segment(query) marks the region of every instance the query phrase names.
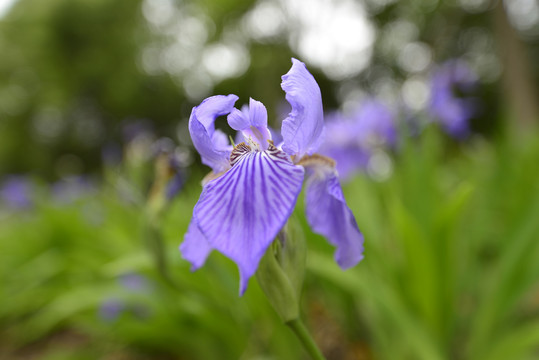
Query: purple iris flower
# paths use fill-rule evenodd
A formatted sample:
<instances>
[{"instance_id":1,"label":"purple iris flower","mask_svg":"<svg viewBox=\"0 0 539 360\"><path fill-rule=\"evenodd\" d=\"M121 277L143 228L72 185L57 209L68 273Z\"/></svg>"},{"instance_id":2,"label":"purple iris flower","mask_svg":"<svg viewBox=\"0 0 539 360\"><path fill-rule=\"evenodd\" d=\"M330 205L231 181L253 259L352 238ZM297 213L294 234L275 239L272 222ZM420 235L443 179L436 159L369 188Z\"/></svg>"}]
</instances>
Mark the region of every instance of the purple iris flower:
<instances>
[{"instance_id":1,"label":"purple iris flower","mask_svg":"<svg viewBox=\"0 0 539 360\"><path fill-rule=\"evenodd\" d=\"M472 71L464 61L460 60L450 60L435 69L431 78L431 96L429 106L429 111L440 123L446 132L453 137L461 140L470 134L469 121L477 111L477 104L475 99L466 96L475 89L478 81L476 74Z\"/></svg>"},{"instance_id":2,"label":"purple iris flower","mask_svg":"<svg viewBox=\"0 0 539 360\"><path fill-rule=\"evenodd\" d=\"M192 264L192 271L203 265L211 250L216 249L231 259L238 265L240 274L240 295L245 292L249 279L256 271L260 260L269 246L290 217L302 187L306 171L308 176L306 183L306 217L314 231L326 237L337 249L335 255L337 263L344 269L354 266L363 258L363 236L357 226L354 216L345 201L332 159L314 153L320 145L324 128L322 100L318 84L302 62L292 58L293 64L289 72L283 76L281 85L292 108L288 116L281 124L282 144L275 144L267 125L267 112L265 106L256 100L250 99L249 107L241 111L233 107L238 98L234 95L210 97L192 110L189 122L189 130L195 147L200 154L203 162L214 170L206 179L201 196L193 211L193 217L180 249L182 256ZM214 127L215 118L226 115L230 127L241 132L246 141L233 146L228 143L225 135Z\"/></svg>"},{"instance_id":3,"label":"purple iris flower","mask_svg":"<svg viewBox=\"0 0 539 360\"><path fill-rule=\"evenodd\" d=\"M31 207L33 203L32 198L32 183L28 177L21 175L11 175L5 179L0 189L0 197L8 207L15 209L23 209Z\"/></svg>"},{"instance_id":4,"label":"purple iris flower","mask_svg":"<svg viewBox=\"0 0 539 360\"><path fill-rule=\"evenodd\" d=\"M125 309L125 303L115 298L111 298L104 301L101 305L99 309L99 316L102 320L107 321L112 321L116 320Z\"/></svg>"},{"instance_id":5,"label":"purple iris flower","mask_svg":"<svg viewBox=\"0 0 539 360\"><path fill-rule=\"evenodd\" d=\"M126 273L121 276L119 280L122 286L131 291L138 292L143 292L149 289L150 285L147 279L139 274L133 273Z\"/></svg>"},{"instance_id":6,"label":"purple iris flower","mask_svg":"<svg viewBox=\"0 0 539 360\"><path fill-rule=\"evenodd\" d=\"M380 146L388 146L393 147L397 145L397 131L394 120L394 115L388 107L377 100L369 99L363 103L351 116L345 116L337 112L328 115L324 140L319 152L332 158L336 161L336 167L341 178L346 179L355 173L367 168L373 149Z\"/></svg>"},{"instance_id":7,"label":"purple iris flower","mask_svg":"<svg viewBox=\"0 0 539 360\"><path fill-rule=\"evenodd\" d=\"M79 199L97 192L97 188L93 181L89 177L82 175L70 176L56 182L52 185L51 190L52 194L57 201L61 203L72 203Z\"/></svg>"}]
</instances>

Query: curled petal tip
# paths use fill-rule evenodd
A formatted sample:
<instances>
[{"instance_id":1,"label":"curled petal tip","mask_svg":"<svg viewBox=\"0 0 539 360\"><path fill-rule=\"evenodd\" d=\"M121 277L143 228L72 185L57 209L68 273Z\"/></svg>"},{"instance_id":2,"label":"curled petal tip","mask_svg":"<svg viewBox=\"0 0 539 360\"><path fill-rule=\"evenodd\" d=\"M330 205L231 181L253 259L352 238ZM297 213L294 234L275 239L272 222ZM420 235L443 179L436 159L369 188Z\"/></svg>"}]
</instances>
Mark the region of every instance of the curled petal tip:
<instances>
[{"instance_id":1,"label":"curled petal tip","mask_svg":"<svg viewBox=\"0 0 539 360\"><path fill-rule=\"evenodd\" d=\"M290 103L292 110L288 116L283 122L281 130L284 142L282 149L290 155L295 155L301 157L306 153L310 154L314 152L320 144L323 127L323 111L321 94L320 89L314 78L309 72L303 63L293 57L292 62L292 66L288 73L282 76L281 88L286 92L286 100Z\"/></svg>"},{"instance_id":2,"label":"curled petal tip","mask_svg":"<svg viewBox=\"0 0 539 360\"><path fill-rule=\"evenodd\" d=\"M206 99L199 105L193 108L189 121L189 129L193 144L201 156L203 163L211 167L216 173L225 170L228 166L228 157L231 151L222 145L222 137L215 130L214 123L217 117L229 114L232 110L238 98L236 95L231 94L226 96L222 95L213 96Z\"/></svg>"}]
</instances>

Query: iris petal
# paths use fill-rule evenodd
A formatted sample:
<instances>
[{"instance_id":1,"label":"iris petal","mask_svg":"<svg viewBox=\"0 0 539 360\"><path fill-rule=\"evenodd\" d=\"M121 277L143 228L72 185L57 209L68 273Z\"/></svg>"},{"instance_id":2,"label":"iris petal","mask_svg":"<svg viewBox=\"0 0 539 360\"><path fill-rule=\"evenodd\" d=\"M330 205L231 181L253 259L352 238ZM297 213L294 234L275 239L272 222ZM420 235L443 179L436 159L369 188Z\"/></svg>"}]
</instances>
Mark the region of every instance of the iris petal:
<instances>
[{"instance_id":1,"label":"iris petal","mask_svg":"<svg viewBox=\"0 0 539 360\"><path fill-rule=\"evenodd\" d=\"M201 156L203 163L211 167L214 172L220 172L225 170L229 167L228 159L230 155L230 150L222 147L222 137L215 130L214 124L215 120L218 116L226 115L231 112L238 97L232 94L227 96L219 95L208 98L192 110L189 122L189 129L193 143L195 147Z\"/></svg>"},{"instance_id":2,"label":"iris petal","mask_svg":"<svg viewBox=\"0 0 539 360\"><path fill-rule=\"evenodd\" d=\"M230 112L230 113L227 118L228 123L230 127L236 130L240 131L249 127L250 125L250 120L248 116L246 113L235 108Z\"/></svg>"},{"instance_id":3,"label":"iris petal","mask_svg":"<svg viewBox=\"0 0 539 360\"><path fill-rule=\"evenodd\" d=\"M180 246L180 251L183 258L192 264L191 270L194 271L201 267L205 262L212 249L196 223L195 219L192 219L187 232L184 238L184 242Z\"/></svg>"},{"instance_id":4,"label":"iris petal","mask_svg":"<svg viewBox=\"0 0 539 360\"><path fill-rule=\"evenodd\" d=\"M287 155L272 145L264 152L252 152L243 144L246 151L236 159L232 168L221 177L207 184L195 208L194 213L200 228L211 246L236 262L240 272L240 293L243 294L246 289L249 279L255 272L261 258L292 212L301 189L304 173L303 167L292 164Z\"/></svg>"},{"instance_id":5,"label":"iris petal","mask_svg":"<svg viewBox=\"0 0 539 360\"><path fill-rule=\"evenodd\" d=\"M252 126L257 127L267 127L268 120L267 111L264 105L260 102L250 98L249 107L250 121Z\"/></svg>"},{"instance_id":6,"label":"iris petal","mask_svg":"<svg viewBox=\"0 0 539 360\"><path fill-rule=\"evenodd\" d=\"M295 155L300 158L306 154L311 154L317 149L320 144L323 127L323 110L321 94L319 87L314 78L308 71L303 63L295 59L292 59L293 64L288 73L282 76L282 82L281 87L286 93L286 99L290 103L292 110L288 116L283 122L281 131L284 141L283 150L290 155Z\"/></svg>"},{"instance_id":7,"label":"iris petal","mask_svg":"<svg viewBox=\"0 0 539 360\"><path fill-rule=\"evenodd\" d=\"M266 150L268 147L268 140L271 140L271 134L267 126L267 111L265 107L262 103L251 98L250 100L249 107L242 107L242 110L234 109L232 111L228 116L227 120L230 126L234 129L242 132L243 138L257 143L260 150Z\"/></svg>"},{"instance_id":8,"label":"iris petal","mask_svg":"<svg viewBox=\"0 0 539 360\"><path fill-rule=\"evenodd\" d=\"M311 226L313 231L326 237L330 243L337 247L335 258L341 268L346 269L355 265L363 258L363 236L360 232L353 214L347 205L343 195L341 187L335 171L326 167L324 170L316 169L309 178L306 185L306 213L308 221Z\"/></svg>"}]
</instances>

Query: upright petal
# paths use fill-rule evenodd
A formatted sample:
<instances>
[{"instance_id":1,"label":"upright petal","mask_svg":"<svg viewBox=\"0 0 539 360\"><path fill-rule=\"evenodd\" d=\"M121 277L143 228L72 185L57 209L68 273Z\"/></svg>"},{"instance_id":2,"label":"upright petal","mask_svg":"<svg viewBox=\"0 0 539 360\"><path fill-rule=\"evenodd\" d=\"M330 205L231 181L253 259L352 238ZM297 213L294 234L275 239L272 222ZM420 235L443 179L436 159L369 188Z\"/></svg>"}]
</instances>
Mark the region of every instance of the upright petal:
<instances>
[{"instance_id":1,"label":"upright petal","mask_svg":"<svg viewBox=\"0 0 539 360\"><path fill-rule=\"evenodd\" d=\"M268 121L267 111L264 105L260 102L250 98L249 107L250 123L251 121L252 126L258 127L262 127L266 128Z\"/></svg>"},{"instance_id":2,"label":"upright petal","mask_svg":"<svg viewBox=\"0 0 539 360\"><path fill-rule=\"evenodd\" d=\"M230 113L227 118L227 121L231 128L235 130L241 131L244 129L248 128L250 125L250 120L248 114L241 110L234 108Z\"/></svg>"},{"instance_id":3,"label":"upright petal","mask_svg":"<svg viewBox=\"0 0 539 360\"><path fill-rule=\"evenodd\" d=\"M288 73L282 76L282 82L281 87L286 93L286 99L290 103L292 110L288 116L283 122L281 131L284 141L283 150L290 155L295 155L299 158L306 154L312 154L318 147L320 143L324 125L323 122L323 110L321 94L319 87L314 78L308 71L303 63L295 59L292 59L293 64Z\"/></svg>"},{"instance_id":4,"label":"upright petal","mask_svg":"<svg viewBox=\"0 0 539 360\"><path fill-rule=\"evenodd\" d=\"M230 126L234 129L242 132L243 137L247 140L256 143L259 149L265 151L268 147L268 140L271 140L271 134L267 126L267 111L265 107L262 103L251 98L250 100L249 107L242 107L242 110L234 109L232 111L228 116L227 120Z\"/></svg>"},{"instance_id":5,"label":"upright petal","mask_svg":"<svg viewBox=\"0 0 539 360\"><path fill-rule=\"evenodd\" d=\"M308 221L313 231L326 237L330 243L337 247L335 258L341 268L346 269L355 265L363 258L363 236L358 227L354 216L345 201L340 184L335 171L330 166L322 165L310 169L310 175L307 181L306 188L306 213Z\"/></svg>"},{"instance_id":6,"label":"upright petal","mask_svg":"<svg viewBox=\"0 0 539 360\"><path fill-rule=\"evenodd\" d=\"M220 172L225 170L229 167L228 159L230 155L230 150L222 147L222 136L215 132L214 121L219 116L226 115L231 112L238 97L232 94L227 96L219 95L208 98L192 110L189 122L189 129L193 143L195 147L201 156L203 163L211 167L214 172Z\"/></svg>"},{"instance_id":7,"label":"upright petal","mask_svg":"<svg viewBox=\"0 0 539 360\"><path fill-rule=\"evenodd\" d=\"M190 222L186 235L185 233L184 241L179 248L183 258L192 264L191 271L195 271L203 265L212 249L204 236L200 230L194 218Z\"/></svg>"},{"instance_id":8,"label":"upright petal","mask_svg":"<svg viewBox=\"0 0 539 360\"><path fill-rule=\"evenodd\" d=\"M255 272L261 258L292 212L301 189L304 173L303 168L292 164L287 155L272 145L264 152L252 152L246 144L239 144L242 154L236 154L234 149L232 156L234 159L232 168L221 177L207 184L193 212L200 228L211 246L236 262L240 272L240 293L243 294L246 289L249 279Z\"/></svg>"}]
</instances>

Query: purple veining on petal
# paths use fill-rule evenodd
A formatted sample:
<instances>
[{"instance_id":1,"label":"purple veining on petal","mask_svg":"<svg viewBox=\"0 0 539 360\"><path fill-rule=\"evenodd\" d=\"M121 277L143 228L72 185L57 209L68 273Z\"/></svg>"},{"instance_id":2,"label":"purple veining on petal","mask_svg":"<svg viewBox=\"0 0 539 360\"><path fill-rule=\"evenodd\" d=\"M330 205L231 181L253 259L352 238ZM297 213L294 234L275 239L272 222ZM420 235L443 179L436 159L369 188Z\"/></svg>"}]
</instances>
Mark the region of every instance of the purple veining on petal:
<instances>
[{"instance_id":1,"label":"purple veining on petal","mask_svg":"<svg viewBox=\"0 0 539 360\"><path fill-rule=\"evenodd\" d=\"M469 125L469 120L477 113L478 107L475 99L465 97L475 89L478 81L477 75L470 69L464 61L460 60L450 60L435 69L431 77L431 95L429 105L429 111L442 126L447 133L457 139L462 139L468 136L470 132ZM456 93L460 93L463 97L459 97Z\"/></svg>"},{"instance_id":2,"label":"purple veining on petal","mask_svg":"<svg viewBox=\"0 0 539 360\"><path fill-rule=\"evenodd\" d=\"M357 225L354 215L347 205L343 195L341 187L334 170L322 165L318 168L313 168L309 169L309 174L306 186L306 213L308 221L311 226L313 231L326 237L330 243L337 247L335 258L341 268L346 269L356 265L363 257L363 243L364 239Z\"/></svg>"},{"instance_id":3,"label":"purple veining on petal","mask_svg":"<svg viewBox=\"0 0 539 360\"><path fill-rule=\"evenodd\" d=\"M261 258L287 220L293 210L302 185L304 171L302 167L294 165L288 160L288 156L273 146L264 152L248 152L224 175L206 185L194 211L194 215L202 232L211 246L236 262L240 271L240 295L245 292L249 279L255 272Z\"/></svg>"},{"instance_id":4,"label":"purple veining on petal","mask_svg":"<svg viewBox=\"0 0 539 360\"><path fill-rule=\"evenodd\" d=\"M281 88L286 92L286 99L290 103L292 110L282 124L281 132L284 140L283 149L288 155L295 155L299 158L306 154L311 154L316 151L321 142L324 125L322 100L319 87L314 78L308 71L303 63L295 59L292 59L293 64L288 73L282 76Z\"/></svg>"},{"instance_id":5,"label":"purple veining on petal","mask_svg":"<svg viewBox=\"0 0 539 360\"><path fill-rule=\"evenodd\" d=\"M203 163L211 167L215 173L225 171L228 167L228 160L231 149L226 147L225 143L226 137L223 133L215 130L214 123L217 117L229 114L232 110L238 98L235 94L226 96L218 95L206 99L198 106L193 108L189 122L189 129L193 143L195 147L201 156Z\"/></svg>"},{"instance_id":6,"label":"purple veining on petal","mask_svg":"<svg viewBox=\"0 0 539 360\"><path fill-rule=\"evenodd\" d=\"M179 248L183 258L191 263L191 271L194 271L203 266L212 249L205 237L200 230L194 218L193 218L184 237L184 241Z\"/></svg>"}]
</instances>

